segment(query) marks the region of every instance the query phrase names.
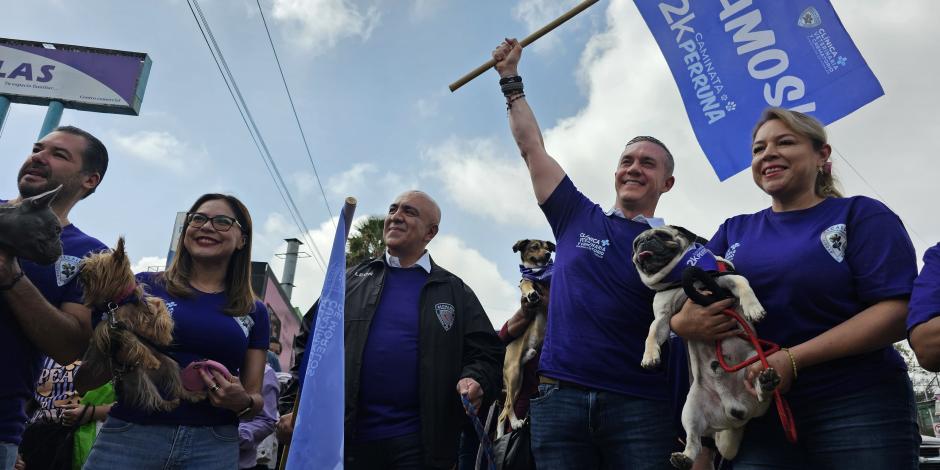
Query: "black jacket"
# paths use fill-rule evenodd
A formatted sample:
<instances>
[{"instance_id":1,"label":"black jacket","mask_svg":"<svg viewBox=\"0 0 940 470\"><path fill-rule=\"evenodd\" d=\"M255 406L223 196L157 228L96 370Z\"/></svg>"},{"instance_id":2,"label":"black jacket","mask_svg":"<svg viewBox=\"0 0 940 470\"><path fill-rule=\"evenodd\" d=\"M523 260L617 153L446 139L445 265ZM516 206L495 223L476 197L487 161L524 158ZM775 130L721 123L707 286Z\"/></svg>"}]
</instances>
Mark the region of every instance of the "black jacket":
<instances>
[{"instance_id":1,"label":"black jacket","mask_svg":"<svg viewBox=\"0 0 940 470\"><path fill-rule=\"evenodd\" d=\"M461 279L432 262L432 269L420 295L419 342L419 392L421 435L426 465L449 469L456 461L458 438L465 416L456 388L457 382L467 376L477 381L485 392L485 402L493 399L501 392L501 376L504 348L475 294ZM360 264L346 272L345 327L345 369L346 377L345 432L347 443L354 437L359 395L361 362L372 319L380 299L387 267L383 256ZM293 377L281 397L281 412L289 412L297 395L296 378L318 306L319 300L304 317L300 332L294 340L295 365L290 369ZM445 329L448 317L453 317L452 324Z\"/></svg>"}]
</instances>

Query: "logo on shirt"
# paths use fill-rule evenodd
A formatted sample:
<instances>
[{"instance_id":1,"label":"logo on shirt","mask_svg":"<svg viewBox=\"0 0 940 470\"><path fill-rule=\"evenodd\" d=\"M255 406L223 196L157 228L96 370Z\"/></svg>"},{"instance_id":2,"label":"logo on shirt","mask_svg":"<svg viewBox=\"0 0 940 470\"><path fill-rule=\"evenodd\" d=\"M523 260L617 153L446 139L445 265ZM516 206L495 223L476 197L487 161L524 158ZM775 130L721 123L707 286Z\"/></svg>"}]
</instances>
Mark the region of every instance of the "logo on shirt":
<instances>
[{"instance_id":1,"label":"logo on shirt","mask_svg":"<svg viewBox=\"0 0 940 470\"><path fill-rule=\"evenodd\" d=\"M254 324L254 321L252 317L248 315L242 315L244 316L234 317L234 319L238 324L242 330L246 338L249 336L249 333Z\"/></svg>"},{"instance_id":2,"label":"logo on shirt","mask_svg":"<svg viewBox=\"0 0 940 470\"><path fill-rule=\"evenodd\" d=\"M841 263L844 259L847 242L847 233L845 224L838 224L830 227L823 232L821 236L821 241L824 247L827 251L837 262Z\"/></svg>"},{"instance_id":3,"label":"logo on shirt","mask_svg":"<svg viewBox=\"0 0 940 470\"><path fill-rule=\"evenodd\" d=\"M724 257L727 261L732 261L736 253L736 249L740 246L740 243L733 243L726 251Z\"/></svg>"},{"instance_id":4,"label":"logo on shirt","mask_svg":"<svg viewBox=\"0 0 940 470\"><path fill-rule=\"evenodd\" d=\"M173 301L166 302L167 311L172 315L174 312L175 308L177 305L177 303Z\"/></svg>"},{"instance_id":5,"label":"logo on shirt","mask_svg":"<svg viewBox=\"0 0 940 470\"><path fill-rule=\"evenodd\" d=\"M78 268L81 258L68 255L61 255L55 264L55 268L57 285L60 287L71 281L78 274Z\"/></svg>"},{"instance_id":6,"label":"logo on shirt","mask_svg":"<svg viewBox=\"0 0 940 470\"><path fill-rule=\"evenodd\" d=\"M804 10L801 14L798 20L797 24L802 27L807 28L812 28L820 26L822 21L821 16L818 12L815 7L809 7Z\"/></svg>"},{"instance_id":7,"label":"logo on shirt","mask_svg":"<svg viewBox=\"0 0 940 470\"><path fill-rule=\"evenodd\" d=\"M611 242L607 239L602 240L597 238L592 237L582 232L579 235L579 239L576 247L586 249L590 251L599 258L603 258L607 248Z\"/></svg>"},{"instance_id":8,"label":"logo on shirt","mask_svg":"<svg viewBox=\"0 0 940 470\"><path fill-rule=\"evenodd\" d=\"M445 331L449 331L452 327L455 319L455 307L448 303L437 303L434 307L438 319Z\"/></svg>"}]
</instances>

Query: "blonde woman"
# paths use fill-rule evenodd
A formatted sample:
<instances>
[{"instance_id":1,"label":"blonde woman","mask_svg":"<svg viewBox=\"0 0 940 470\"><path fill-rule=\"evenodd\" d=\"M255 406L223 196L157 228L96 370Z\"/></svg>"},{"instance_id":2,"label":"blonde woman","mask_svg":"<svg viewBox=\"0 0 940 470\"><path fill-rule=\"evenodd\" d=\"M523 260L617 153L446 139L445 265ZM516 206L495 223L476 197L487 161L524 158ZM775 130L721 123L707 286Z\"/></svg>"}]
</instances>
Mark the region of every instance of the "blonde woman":
<instances>
[{"instance_id":1,"label":"blonde woman","mask_svg":"<svg viewBox=\"0 0 940 470\"><path fill-rule=\"evenodd\" d=\"M881 202L862 196L843 197L835 187L829 164L831 150L824 127L811 116L773 107L762 114L753 134L751 173L757 186L771 197L771 207L757 213L731 217L721 225L707 247L732 261L737 271L747 277L767 311L767 317L756 325L760 335L786 348L768 357L771 365L781 376L780 388L792 407L800 440L795 446L787 441L774 407L763 417L747 424L734 470L759 468L798 469L917 469L919 440L913 396L905 366L891 344L904 338L907 303L916 273L915 252L901 220ZM722 336L724 319L715 307L702 309L689 302L671 323L675 332L683 337L710 340ZM748 384L753 382L762 365L751 365Z\"/></svg>"}]
</instances>

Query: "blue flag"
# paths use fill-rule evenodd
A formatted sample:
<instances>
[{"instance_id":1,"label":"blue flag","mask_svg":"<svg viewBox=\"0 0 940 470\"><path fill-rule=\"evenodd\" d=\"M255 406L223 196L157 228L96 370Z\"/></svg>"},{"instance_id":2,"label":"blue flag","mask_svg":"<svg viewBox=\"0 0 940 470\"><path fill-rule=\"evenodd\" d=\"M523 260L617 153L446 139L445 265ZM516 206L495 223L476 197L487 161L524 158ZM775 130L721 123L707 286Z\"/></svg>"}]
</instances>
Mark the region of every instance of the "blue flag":
<instances>
[{"instance_id":1,"label":"blue flag","mask_svg":"<svg viewBox=\"0 0 940 470\"><path fill-rule=\"evenodd\" d=\"M348 215L344 209L340 214L318 307L315 327L309 338L301 370L305 371L302 378L294 429L286 466L288 470L326 469L343 469L344 441L344 387L344 313L345 291L345 247L352 211Z\"/></svg>"},{"instance_id":2,"label":"blue flag","mask_svg":"<svg viewBox=\"0 0 940 470\"><path fill-rule=\"evenodd\" d=\"M678 86L694 131L702 149L720 180L724 180L749 167L752 129L764 108L775 106L811 114L826 125L852 112L883 94L881 86L849 36L828 0L785 1L781 0L712 0L706 1L676 0L634 0L665 57Z\"/></svg>"}]
</instances>

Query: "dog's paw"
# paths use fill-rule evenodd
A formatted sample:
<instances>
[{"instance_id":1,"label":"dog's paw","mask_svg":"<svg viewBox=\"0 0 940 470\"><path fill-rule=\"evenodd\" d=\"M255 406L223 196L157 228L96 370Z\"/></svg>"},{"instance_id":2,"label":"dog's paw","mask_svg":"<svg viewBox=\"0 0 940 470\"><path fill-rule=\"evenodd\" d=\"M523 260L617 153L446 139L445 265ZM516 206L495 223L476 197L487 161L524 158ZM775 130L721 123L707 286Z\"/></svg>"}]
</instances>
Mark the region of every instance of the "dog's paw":
<instances>
[{"instance_id":1,"label":"dog's paw","mask_svg":"<svg viewBox=\"0 0 940 470\"><path fill-rule=\"evenodd\" d=\"M532 348L528 348L525 352L520 363L525 364L535 357L537 355L538 351Z\"/></svg>"},{"instance_id":2,"label":"dog's paw","mask_svg":"<svg viewBox=\"0 0 940 470\"><path fill-rule=\"evenodd\" d=\"M688 470L692 468L693 464L693 460L688 457L684 454L679 452L675 452L671 454L670 461L673 467L683 470Z\"/></svg>"},{"instance_id":3,"label":"dog's paw","mask_svg":"<svg viewBox=\"0 0 940 470\"><path fill-rule=\"evenodd\" d=\"M658 348L651 351L645 351L641 362L641 366L647 369L653 369L659 366L661 362L661 356Z\"/></svg>"},{"instance_id":4,"label":"dog's paw","mask_svg":"<svg viewBox=\"0 0 940 470\"><path fill-rule=\"evenodd\" d=\"M756 379L755 388L757 391L757 397L759 402L763 402L767 399L767 395L771 393L779 386L780 382L779 374L772 368L767 368L760 373Z\"/></svg>"},{"instance_id":5,"label":"dog's paw","mask_svg":"<svg viewBox=\"0 0 940 470\"><path fill-rule=\"evenodd\" d=\"M510 424L513 430L517 430L521 428L524 424L524 420L522 420L514 416L510 416Z\"/></svg>"},{"instance_id":6,"label":"dog's paw","mask_svg":"<svg viewBox=\"0 0 940 470\"><path fill-rule=\"evenodd\" d=\"M766 311L756 298L750 299L741 299L740 304L743 316L748 320L752 322L760 322L766 315Z\"/></svg>"}]
</instances>

